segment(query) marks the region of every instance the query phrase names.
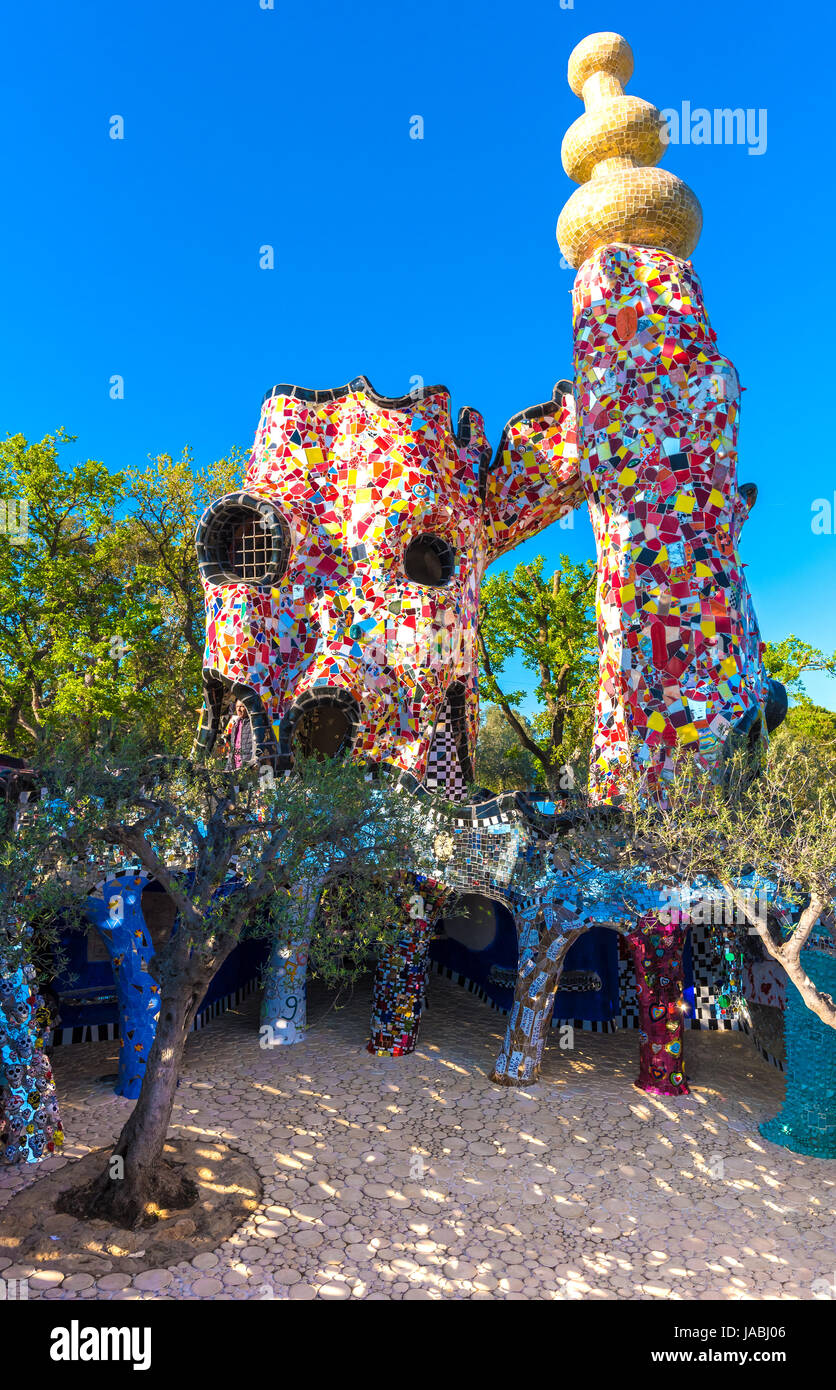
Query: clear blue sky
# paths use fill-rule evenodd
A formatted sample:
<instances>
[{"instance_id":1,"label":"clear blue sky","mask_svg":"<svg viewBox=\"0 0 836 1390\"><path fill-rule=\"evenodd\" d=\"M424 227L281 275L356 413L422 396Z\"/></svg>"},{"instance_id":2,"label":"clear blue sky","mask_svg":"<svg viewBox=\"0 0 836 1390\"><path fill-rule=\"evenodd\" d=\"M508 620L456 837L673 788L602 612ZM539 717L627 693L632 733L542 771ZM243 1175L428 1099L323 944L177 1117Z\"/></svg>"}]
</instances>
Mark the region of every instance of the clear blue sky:
<instances>
[{"instance_id":1,"label":"clear blue sky","mask_svg":"<svg viewBox=\"0 0 836 1390\"><path fill-rule=\"evenodd\" d=\"M581 36L605 28L625 33L637 58L630 91L663 107L767 109L769 141L760 157L741 146L674 146L664 162L696 189L706 222L694 259L721 347L736 362L745 386L739 476L758 483L761 497L744 533L744 554L764 636L777 639L791 632L831 651L836 645L836 535L812 535L811 503L836 491L836 468L825 422L833 408L829 322L833 266L827 238L833 219L831 59L834 27L830 5L614 3L548 0L426 0L420 6L391 0L314 0L262 10L257 0L147 1L137 5L41 0L7 10L3 36L4 213L0 235L4 276L0 430L38 438L61 425L79 436L74 456L99 458L115 469L190 443L201 461L252 442L263 391L278 380L329 387L364 372L382 393L401 394L415 375L451 387L454 411L468 403L484 412L494 444L508 416L546 397L571 363L570 270L561 270L553 227L572 186L559 165L562 134L583 108L565 83L568 54ZM514 554L593 555L590 524L579 512L574 531L552 530ZM836 707L836 685L811 680L813 698ZM262 244L275 247L275 270L258 269ZM109 378L124 376L125 400L109 400ZM112 115L125 118L124 141L108 138ZM412 115L424 117L424 140L408 138Z\"/></svg>"}]
</instances>

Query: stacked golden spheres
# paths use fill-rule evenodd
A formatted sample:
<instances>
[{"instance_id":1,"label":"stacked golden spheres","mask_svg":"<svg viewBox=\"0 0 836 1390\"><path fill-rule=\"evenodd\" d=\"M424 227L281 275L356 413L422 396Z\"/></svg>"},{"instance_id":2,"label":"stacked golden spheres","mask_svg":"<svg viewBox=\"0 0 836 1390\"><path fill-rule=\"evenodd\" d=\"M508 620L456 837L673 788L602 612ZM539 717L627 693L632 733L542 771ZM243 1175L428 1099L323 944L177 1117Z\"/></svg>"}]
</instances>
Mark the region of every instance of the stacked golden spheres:
<instances>
[{"instance_id":1,"label":"stacked golden spheres","mask_svg":"<svg viewBox=\"0 0 836 1390\"><path fill-rule=\"evenodd\" d=\"M615 242L654 247L686 259L693 253L702 227L702 212L696 196L686 184L668 172L654 167L666 153L665 120L653 105L622 91L633 72L633 54L628 42L619 34L604 32L588 36L571 52L568 75L572 91L583 98L587 110L565 134L561 152L564 169L574 181L582 185L567 202L557 224L557 237L562 253L571 266L578 267L599 247Z\"/></svg>"}]
</instances>

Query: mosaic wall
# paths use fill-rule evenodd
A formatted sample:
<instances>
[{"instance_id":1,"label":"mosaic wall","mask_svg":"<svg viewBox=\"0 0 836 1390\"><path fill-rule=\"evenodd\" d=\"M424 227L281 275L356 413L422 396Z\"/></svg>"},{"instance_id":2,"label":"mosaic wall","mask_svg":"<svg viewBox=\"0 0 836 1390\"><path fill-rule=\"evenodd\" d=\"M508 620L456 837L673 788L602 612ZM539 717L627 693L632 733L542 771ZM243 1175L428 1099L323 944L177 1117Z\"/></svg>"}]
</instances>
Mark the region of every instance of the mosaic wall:
<instances>
[{"instance_id":1,"label":"mosaic wall","mask_svg":"<svg viewBox=\"0 0 836 1390\"><path fill-rule=\"evenodd\" d=\"M207 604L207 637L204 665L207 699L200 741L210 748L219 732L221 694L225 688L244 694L258 717L258 751L288 759L294 737L317 742L329 752L349 743L356 754L387 762L424 779L438 721L449 716L450 691L459 693L458 756L467 777L477 726L475 635L480 583L486 564L577 505L579 494L571 396L553 408L566 436L541 458L513 446L493 464L480 415L463 410L453 431L447 389L434 386L398 399L380 397L363 377L345 387L323 392L278 385L266 397L242 493L221 499L203 516L198 533L198 548ZM508 427L513 440L526 434L530 422L522 419Z\"/></svg>"},{"instance_id":2,"label":"mosaic wall","mask_svg":"<svg viewBox=\"0 0 836 1390\"><path fill-rule=\"evenodd\" d=\"M778 1115L759 1126L761 1134L767 1139L801 1153L826 1158L836 1158L836 1044L833 1031L808 1008L797 990L789 986L785 1016L786 1062L788 1081L784 1104ZM836 953L831 942L828 949L807 948L801 952L800 961L807 975L820 990L836 998Z\"/></svg>"},{"instance_id":3,"label":"mosaic wall","mask_svg":"<svg viewBox=\"0 0 836 1390\"><path fill-rule=\"evenodd\" d=\"M715 760L733 726L756 736L771 691L761 663L762 647L737 546L752 494L737 487L736 460L739 390L735 368L718 351L704 310L700 285L691 268L662 252L611 246L597 252L580 270L574 290L576 389L583 439L581 465L598 551L597 595L600 669L594 745L593 788L604 796L616 791L632 737L642 739L637 756L642 763L670 769L675 749L688 748L705 762Z\"/></svg>"}]
</instances>

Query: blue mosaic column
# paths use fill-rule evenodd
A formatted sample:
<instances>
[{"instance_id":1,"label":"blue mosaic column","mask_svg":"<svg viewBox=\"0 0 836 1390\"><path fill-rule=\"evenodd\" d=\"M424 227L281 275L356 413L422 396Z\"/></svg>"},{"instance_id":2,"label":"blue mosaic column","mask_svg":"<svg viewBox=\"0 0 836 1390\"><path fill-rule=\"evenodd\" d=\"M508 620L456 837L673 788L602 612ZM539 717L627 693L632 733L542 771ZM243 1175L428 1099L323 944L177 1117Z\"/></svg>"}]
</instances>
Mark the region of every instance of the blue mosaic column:
<instances>
[{"instance_id":1,"label":"blue mosaic column","mask_svg":"<svg viewBox=\"0 0 836 1390\"><path fill-rule=\"evenodd\" d=\"M116 1094L135 1099L139 1096L148 1056L154 1039L160 1007L160 988L147 969L155 949L141 910L142 891L148 880L148 874L141 873L107 879L98 891L88 899L87 912L101 934L111 959L118 998L120 1045Z\"/></svg>"},{"instance_id":2,"label":"blue mosaic column","mask_svg":"<svg viewBox=\"0 0 836 1390\"><path fill-rule=\"evenodd\" d=\"M262 1038L266 1038L266 1045L289 1045L303 1040L306 1032L306 982L309 936L305 934L289 941L274 943L265 972L265 981L261 1012Z\"/></svg>"},{"instance_id":3,"label":"blue mosaic column","mask_svg":"<svg viewBox=\"0 0 836 1390\"><path fill-rule=\"evenodd\" d=\"M311 933L313 929L321 890L316 881L297 884L290 894L295 902L296 923L280 936L272 946L265 973L260 1020L261 1045L267 1047L297 1043L304 1039L306 1032L306 982Z\"/></svg>"},{"instance_id":4,"label":"blue mosaic column","mask_svg":"<svg viewBox=\"0 0 836 1390\"><path fill-rule=\"evenodd\" d=\"M759 1126L760 1134L773 1142L796 1152L811 1156L836 1158L836 1030L823 1023L805 1004L799 992L788 979L785 1019L786 1056L786 1090L784 1104L779 1114ZM819 989L836 997L836 957L809 947L801 953L801 962L806 973Z\"/></svg>"}]
</instances>

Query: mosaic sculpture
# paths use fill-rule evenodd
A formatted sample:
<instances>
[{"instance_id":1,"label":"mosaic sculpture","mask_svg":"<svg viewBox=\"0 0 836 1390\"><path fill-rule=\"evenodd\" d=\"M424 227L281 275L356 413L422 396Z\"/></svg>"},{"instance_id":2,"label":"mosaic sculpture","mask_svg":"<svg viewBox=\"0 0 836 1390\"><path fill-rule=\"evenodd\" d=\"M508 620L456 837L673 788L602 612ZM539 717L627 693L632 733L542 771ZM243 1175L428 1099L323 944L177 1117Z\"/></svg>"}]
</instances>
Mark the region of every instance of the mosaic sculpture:
<instances>
[{"instance_id":1,"label":"mosaic sculpture","mask_svg":"<svg viewBox=\"0 0 836 1390\"><path fill-rule=\"evenodd\" d=\"M64 1140L51 1065L44 1049L45 1010L35 982L35 969L26 959L23 943L17 942L0 950L0 1161L7 1163L33 1162L61 1150Z\"/></svg>"},{"instance_id":2,"label":"mosaic sculpture","mask_svg":"<svg viewBox=\"0 0 836 1390\"><path fill-rule=\"evenodd\" d=\"M32 1163L61 1150L64 1138L51 1065L46 1050L51 1025L50 1012L37 987L37 972L32 960L32 932L18 917L19 900L13 894L5 909L11 915L0 924L0 1163ZM4 790L6 805L0 809L17 832L24 826L32 785L22 772L18 782L17 763Z\"/></svg>"},{"instance_id":3,"label":"mosaic sculpture","mask_svg":"<svg viewBox=\"0 0 836 1390\"><path fill-rule=\"evenodd\" d=\"M148 1056L154 1039L160 1007L160 986L149 972L149 964L154 954L154 944L142 913L142 892L149 880L148 874L143 872L114 876L99 883L87 899L87 914L103 938L112 966L117 990L119 1013L119 1056L116 1094L135 1099L139 1096Z\"/></svg>"},{"instance_id":4,"label":"mosaic sculpture","mask_svg":"<svg viewBox=\"0 0 836 1390\"><path fill-rule=\"evenodd\" d=\"M527 439L539 433L539 407L510 422L502 449L493 462L480 415L463 410L453 432L448 391L434 386L399 399L381 398L363 377L345 387L324 392L279 386L266 395L243 490L210 506L198 528L198 551L207 605L206 710L199 740L210 749L219 733L222 695L226 687L250 709L257 756L287 767L294 745L332 755L342 749L401 769L454 795L469 782L478 721L476 686L476 626L481 575L492 560L576 506L580 496L571 394L549 407L563 435L539 462L527 449ZM277 946L268 968L264 1019L278 1043L298 1038L308 926L303 923L294 941ZM409 1004L402 998L396 1013L418 1022L425 952L409 976L417 993ZM393 988L401 973L393 958L380 963ZM406 917L406 931L420 919ZM374 1025L378 1038L390 1029Z\"/></svg>"},{"instance_id":5,"label":"mosaic sculpture","mask_svg":"<svg viewBox=\"0 0 836 1390\"><path fill-rule=\"evenodd\" d=\"M737 543L756 489L736 484L736 445L739 387L733 365L719 354L690 262L702 222L697 198L678 178L655 168L665 149L662 118L655 108L622 92L633 66L630 48L618 34L585 39L570 58L570 83L587 108L563 141L564 168L580 184L557 224L561 250L578 271L574 292L575 380L558 383L553 400L513 417L492 458L479 414L464 410L453 432L447 391L434 386L397 399L379 397L363 377L333 391L277 386L267 395L242 491L210 506L197 531L207 611L206 705L199 741L209 750L218 736L224 691L246 702L253 724L258 757L288 767L295 747L330 754L343 750L395 766L413 783L460 799L469 780L477 727L475 630L481 578L487 564L586 499L596 532L599 675L591 790L604 803L618 794L630 758L663 779L680 749L716 764L732 731L756 741L781 716L781 690L768 682ZM470 830L437 836L438 877L423 894L433 905L405 913L401 941L377 971L371 1049L404 1053L415 1047L431 918L440 912L445 890L485 888L513 905L521 936L516 1000L494 1079L516 1085L535 1076L565 953L579 931L603 921L623 932L636 964L642 1047L639 1084L667 1095L683 1092L681 929L661 922L653 894L640 895L630 921L613 886L599 883L585 908L559 873L526 897L512 882L515 866L535 831L523 815L476 807ZM493 821L507 828L498 863L488 832ZM293 948L302 967L304 931ZM274 984L287 964L276 954ZM269 1013L282 1002L269 988Z\"/></svg>"},{"instance_id":6,"label":"mosaic sculpture","mask_svg":"<svg viewBox=\"0 0 836 1390\"><path fill-rule=\"evenodd\" d=\"M695 196L681 181L652 167L664 155L663 118L652 106L622 93L634 65L626 40L607 32L584 39L569 58L569 83L588 108L563 140L563 167L582 186L569 200L557 224L561 252L578 270L573 292L576 425L580 472L596 536L599 676L591 766L591 792L602 801L618 796L630 761L660 780L683 749L691 751L705 766L717 765L731 732L754 742L782 720L787 695L763 670L760 638L737 545L757 489L736 483L736 445L740 390L734 366L718 352L689 256L699 235L702 214ZM682 1059L681 994L683 932L659 920L648 901L644 918L626 935L637 969L642 1055L639 1085L673 1095L686 1089ZM540 1062L536 1046L518 1037L505 1039L515 1074L528 1080ZM562 447L560 421L545 416L543 436L532 446L538 466L547 467L550 449ZM544 943L555 964L547 982L554 997L562 954L559 933ZM514 1017L530 1015L527 981L519 980ZM664 969L648 970L647 934Z\"/></svg>"}]
</instances>

